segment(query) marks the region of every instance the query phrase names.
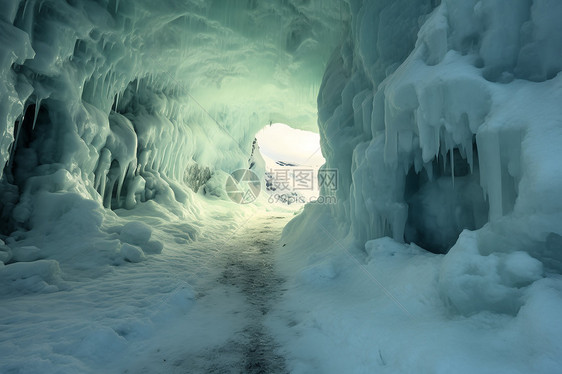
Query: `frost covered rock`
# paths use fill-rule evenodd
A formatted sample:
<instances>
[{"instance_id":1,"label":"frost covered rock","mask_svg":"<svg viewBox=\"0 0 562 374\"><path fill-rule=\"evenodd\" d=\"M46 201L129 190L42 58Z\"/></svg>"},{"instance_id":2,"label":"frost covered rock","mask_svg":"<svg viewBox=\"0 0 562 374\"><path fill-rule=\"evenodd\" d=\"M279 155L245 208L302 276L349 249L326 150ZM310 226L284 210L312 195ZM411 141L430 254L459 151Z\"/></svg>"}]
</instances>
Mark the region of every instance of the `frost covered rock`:
<instances>
[{"instance_id":1,"label":"frost covered rock","mask_svg":"<svg viewBox=\"0 0 562 374\"><path fill-rule=\"evenodd\" d=\"M154 240L149 241L149 242L142 246L143 252L147 253L148 254L158 254L162 253L164 246L162 242Z\"/></svg>"},{"instance_id":2,"label":"frost covered rock","mask_svg":"<svg viewBox=\"0 0 562 374\"><path fill-rule=\"evenodd\" d=\"M532 257L527 252L519 251L508 253L503 259L502 267L500 270L500 275L504 283L517 287L525 287L542 278L544 271L542 262Z\"/></svg>"},{"instance_id":3,"label":"frost covered rock","mask_svg":"<svg viewBox=\"0 0 562 374\"><path fill-rule=\"evenodd\" d=\"M11 251L2 249L1 251L0 249L0 262L2 262L4 264L8 262L12 258L12 254Z\"/></svg>"}]
</instances>

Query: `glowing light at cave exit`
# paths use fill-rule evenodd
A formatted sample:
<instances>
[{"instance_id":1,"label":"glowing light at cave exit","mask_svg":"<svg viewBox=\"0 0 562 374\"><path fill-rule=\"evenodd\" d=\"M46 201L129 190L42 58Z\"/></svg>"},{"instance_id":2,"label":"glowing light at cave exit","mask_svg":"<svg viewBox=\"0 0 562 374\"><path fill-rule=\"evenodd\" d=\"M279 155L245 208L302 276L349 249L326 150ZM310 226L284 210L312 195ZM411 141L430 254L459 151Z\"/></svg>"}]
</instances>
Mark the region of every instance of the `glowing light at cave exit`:
<instances>
[{"instance_id":1,"label":"glowing light at cave exit","mask_svg":"<svg viewBox=\"0 0 562 374\"><path fill-rule=\"evenodd\" d=\"M276 123L265 127L256 134L256 136L262 155L274 161L281 161L289 163L317 168L326 162L320 150L320 138L319 134L313 132L295 129L285 124L280 123Z\"/></svg>"}]
</instances>

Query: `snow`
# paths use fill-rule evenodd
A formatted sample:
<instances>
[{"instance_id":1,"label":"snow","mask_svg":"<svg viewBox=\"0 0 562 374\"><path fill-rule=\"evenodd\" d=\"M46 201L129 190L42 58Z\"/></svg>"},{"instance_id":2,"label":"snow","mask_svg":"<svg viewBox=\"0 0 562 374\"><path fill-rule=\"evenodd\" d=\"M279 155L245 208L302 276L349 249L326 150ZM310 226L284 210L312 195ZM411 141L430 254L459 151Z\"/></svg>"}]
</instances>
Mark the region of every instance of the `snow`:
<instances>
[{"instance_id":1,"label":"snow","mask_svg":"<svg viewBox=\"0 0 562 374\"><path fill-rule=\"evenodd\" d=\"M515 252L502 257L492 255L488 257L474 255L467 251L476 249L467 230L447 256L432 254L413 244L402 244L388 237L367 241L362 249L349 238L333 240L337 225L323 212L328 206L317 206L305 209L305 214L312 215L315 221L301 215L285 228L283 240L286 244L277 254L281 272L291 280L288 291L276 312L280 319L294 327L287 329L279 321L277 327L291 364L290 371L298 373L317 372L335 373L339 372L442 373L454 371L461 373L517 373L536 372L553 373L558 371L560 350L558 324L543 308L559 311L560 306L552 304L560 301L560 278L556 276L545 278L540 262L521 252ZM535 321L541 320L540 313L546 312L544 324L554 329L544 334L544 339L552 339L546 346L542 344L542 328L529 323L527 308L533 309ZM519 305L510 305L518 298Z\"/></svg>"},{"instance_id":2,"label":"snow","mask_svg":"<svg viewBox=\"0 0 562 374\"><path fill-rule=\"evenodd\" d=\"M5 0L0 8L0 373L290 372L295 373L558 373L562 364L562 226L561 105L562 95L561 3L553 0L395 0L227 1L173 0L35 1ZM249 205L230 201L225 183L232 171L249 168L263 179L260 196ZM310 190L286 191L280 184L303 187L302 170L310 171ZM321 174L336 171L337 187L321 181Z\"/></svg>"}]
</instances>

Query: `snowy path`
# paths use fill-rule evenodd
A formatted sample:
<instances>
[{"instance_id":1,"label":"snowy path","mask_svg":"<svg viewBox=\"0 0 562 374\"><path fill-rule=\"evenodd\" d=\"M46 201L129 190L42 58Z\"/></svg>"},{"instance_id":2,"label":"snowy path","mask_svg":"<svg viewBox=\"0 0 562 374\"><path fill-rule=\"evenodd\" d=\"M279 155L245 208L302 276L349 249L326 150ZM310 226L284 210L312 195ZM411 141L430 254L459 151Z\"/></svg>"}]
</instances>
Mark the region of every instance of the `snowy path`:
<instances>
[{"instance_id":1,"label":"snowy path","mask_svg":"<svg viewBox=\"0 0 562 374\"><path fill-rule=\"evenodd\" d=\"M239 367L243 368L246 373L284 373L284 359L275 352L277 345L264 326L264 319L270 310L271 304L280 294L283 281L276 273L274 269L272 250L280 232L271 228L269 222L285 218L281 216L270 216L265 222L253 222L240 233L240 239L234 241L237 245L228 252L226 265L219 282L237 287L242 291L250 308L247 313L251 322L244 330L241 338L236 338L224 348L228 351L232 348L237 347L241 354Z\"/></svg>"},{"instance_id":2,"label":"snowy path","mask_svg":"<svg viewBox=\"0 0 562 374\"><path fill-rule=\"evenodd\" d=\"M40 238L35 241L47 249L68 245L69 253L80 252L60 262L63 278L59 292L23 292L15 291L0 298L0 373L42 374L57 373L173 374L222 373L286 373L285 360L278 351L278 344L267 328L274 318L269 311L282 293L283 281L275 272L274 252L283 227L294 215L286 213L246 210L235 213L217 207L199 227L200 234L194 242L189 236L194 226L147 205L144 211L122 211L123 217L108 223L108 227L120 227L127 222L144 222L152 228L152 240L164 243L162 254L150 254L140 263L118 262L111 266L99 251L78 252L79 238L66 242L47 242ZM120 244L115 234L109 239L89 239L87 248L106 248ZM99 262L93 261L89 254L96 257ZM25 282L35 282L35 277Z\"/></svg>"},{"instance_id":3,"label":"snowy path","mask_svg":"<svg viewBox=\"0 0 562 374\"><path fill-rule=\"evenodd\" d=\"M273 221L282 220L287 217L273 215L248 222L231 238L224 244L224 252L219 258L223 271L217 282L221 285L233 286L240 291L244 297L248 307L245 312L248 323L241 332L234 335L224 344L194 359L186 360L185 367L189 372L214 373L286 373L283 357L276 353L277 344L264 325L264 320L270 310L272 302L280 295L283 280L275 274L272 251L275 243L280 235L281 227Z\"/></svg>"},{"instance_id":4,"label":"snowy path","mask_svg":"<svg viewBox=\"0 0 562 374\"><path fill-rule=\"evenodd\" d=\"M166 323L169 327L157 332L151 343L147 342L136 349L145 358L139 364L129 365L122 373L233 373L287 373L284 357L278 352L279 345L269 331L267 321L271 308L283 291L284 280L275 273L274 252L282 230L292 214L275 212L256 214L240 222L235 228L228 231L223 228L222 237L217 235L218 228L210 229L212 234L188 246L207 248L199 253L199 271L193 290L197 293L195 304L186 314L175 316L178 320L168 319ZM173 236L173 230L167 229L166 233ZM176 263L187 259L176 258ZM195 282L188 279L190 285Z\"/></svg>"}]
</instances>

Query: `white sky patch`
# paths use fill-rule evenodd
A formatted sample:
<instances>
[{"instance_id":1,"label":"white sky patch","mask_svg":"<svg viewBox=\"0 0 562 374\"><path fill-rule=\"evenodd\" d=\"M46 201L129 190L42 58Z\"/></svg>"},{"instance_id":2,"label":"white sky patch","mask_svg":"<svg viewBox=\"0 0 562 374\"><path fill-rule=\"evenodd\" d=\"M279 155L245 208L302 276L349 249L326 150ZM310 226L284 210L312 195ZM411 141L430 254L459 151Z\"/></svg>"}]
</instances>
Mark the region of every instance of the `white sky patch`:
<instances>
[{"instance_id":1,"label":"white sky patch","mask_svg":"<svg viewBox=\"0 0 562 374\"><path fill-rule=\"evenodd\" d=\"M295 164L317 167L325 163L325 160L320 150L320 137L317 133L301 130L294 129L285 124L277 123L265 127L257 133L256 137L262 154L276 161L282 161Z\"/></svg>"}]
</instances>

